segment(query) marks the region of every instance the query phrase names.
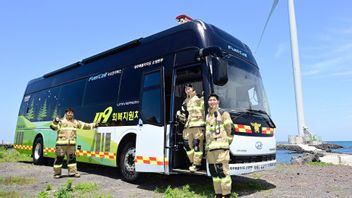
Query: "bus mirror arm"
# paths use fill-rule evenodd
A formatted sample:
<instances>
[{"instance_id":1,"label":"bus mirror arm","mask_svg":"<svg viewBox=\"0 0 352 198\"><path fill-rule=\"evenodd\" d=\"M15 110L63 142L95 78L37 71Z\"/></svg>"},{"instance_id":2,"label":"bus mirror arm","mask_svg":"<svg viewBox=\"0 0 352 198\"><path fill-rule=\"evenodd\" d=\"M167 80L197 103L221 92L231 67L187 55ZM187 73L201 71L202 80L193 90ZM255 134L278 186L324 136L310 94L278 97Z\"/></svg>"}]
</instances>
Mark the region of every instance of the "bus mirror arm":
<instances>
[{"instance_id":1,"label":"bus mirror arm","mask_svg":"<svg viewBox=\"0 0 352 198\"><path fill-rule=\"evenodd\" d=\"M211 55L214 56L221 58L223 57L223 54L221 48L217 47L210 47L206 48L201 48L199 51L199 57L203 59L204 58L207 56Z\"/></svg>"},{"instance_id":2,"label":"bus mirror arm","mask_svg":"<svg viewBox=\"0 0 352 198\"><path fill-rule=\"evenodd\" d=\"M209 47L207 48L201 48L199 51L199 57L207 62L213 77L213 83L217 85L222 86L226 84L228 80L227 67L228 64L227 61L223 60L223 53L220 47Z\"/></svg>"}]
</instances>

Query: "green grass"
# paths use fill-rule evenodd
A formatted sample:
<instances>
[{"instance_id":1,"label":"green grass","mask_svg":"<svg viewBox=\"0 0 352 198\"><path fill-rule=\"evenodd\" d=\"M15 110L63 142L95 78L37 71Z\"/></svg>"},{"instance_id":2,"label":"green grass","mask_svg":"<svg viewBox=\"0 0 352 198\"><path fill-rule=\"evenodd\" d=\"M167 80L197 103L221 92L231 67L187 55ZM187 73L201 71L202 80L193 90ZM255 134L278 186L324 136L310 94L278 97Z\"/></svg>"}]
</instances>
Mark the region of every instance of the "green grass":
<instances>
[{"instance_id":1,"label":"green grass","mask_svg":"<svg viewBox=\"0 0 352 198\"><path fill-rule=\"evenodd\" d=\"M20 194L16 193L18 192L12 191L6 191L0 190L0 197L5 197L3 198L7 197L5 198L9 197L14 198L19 198L21 197Z\"/></svg>"},{"instance_id":2,"label":"green grass","mask_svg":"<svg viewBox=\"0 0 352 198\"><path fill-rule=\"evenodd\" d=\"M72 187L73 181L72 179L68 179L66 183L61 187L58 190L55 194L55 197L58 198L72 198L74 197L73 193L73 189Z\"/></svg>"},{"instance_id":3,"label":"green grass","mask_svg":"<svg viewBox=\"0 0 352 198\"><path fill-rule=\"evenodd\" d=\"M309 163L305 163L310 166L327 167L332 166L334 165L330 163L320 162L307 162Z\"/></svg>"},{"instance_id":4,"label":"green grass","mask_svg":"<svg viewBox=\"0 0 352 198\"><path fill-rule=\"evenodd\" d=\"M49 191L53 189L53 187L51 183L48 183L47 188L46 186L46 191Z\"/></svg>"},{"instance_id":5,"label":"green grass","mask_svg":"<svg viewBox=\"0 0 352 198\"><path fill-rule=\"evenodd\" d=\"M32 158L30 156L23 154L19 153L17 150L13 149L5 149L4 147L0 147L0 162L9 162L26 161L32 161Z\"/></svg>"},{"instance_id":6,"label":"green grass","mask_svg":"<svg viewBox=\"0 0 352 198\"><path fill-rule=\"evenodd\" d=\"M49 197L49 193L45 191L41 191L38 195L37 198L48 198Z\"/></svg>"},{"instance_id":7,"label":"green grass","mask_svg":"<svg viewBox=\"0 0 352 198\"><path fill-rule=\"evenodd\" d=\"M35 183L35 180L31 178L27 178L19 177L13 176L15 177L10 177L4 178L0 177L0 184L7 185L11 185L15 184L20 185L26 185Z\"/></svg>"},{"instance_id":8,"label":"green grass","mask_svg":"<svg viewBox=\"0 0 352 198\"><path fill-rule=\"evenodd\" d=\"M215 197L212 184L211 182L209 185L188 184L180 187L173 187L169 186L165 189L161 188L158 188L154 191L164 194L164 198L204 198ZM232 193L232 197L238 197L237 193Z\"/></svg>"},{"instance_id":9,"label":"green grass","mask_svg":"<svg viewBox=\"0 0 352 198\"><path fill-rule=\"evenodd\" d=\"M100 195L96 194L96 193L99 188L97 184L89 182L90 183L79 183L76 185L73 184L73 180L72 179L68 179L66 183L63 185L55 192L54 197L57 198L71 198L76 197L74 198L85 197L93 197L108 198L112 198L112 196L110 195ZM42 197L40 198L45 198L45 191L42 191ZM88 193L93 193L94 194L90 194Z\"/></svg>"},{"instance_id":10,"label":"green grass","mask_svg":"<svg viewBox=\"0 0 352 198\"><path fill-rule=\"evenodd\" d=\"M78 184L74 186L74 190L76 191L85 192L83 193L87 192L90 192L98 189L100 187L97 184L93 183L78 183Z\"/></svg>"}]
</instances>

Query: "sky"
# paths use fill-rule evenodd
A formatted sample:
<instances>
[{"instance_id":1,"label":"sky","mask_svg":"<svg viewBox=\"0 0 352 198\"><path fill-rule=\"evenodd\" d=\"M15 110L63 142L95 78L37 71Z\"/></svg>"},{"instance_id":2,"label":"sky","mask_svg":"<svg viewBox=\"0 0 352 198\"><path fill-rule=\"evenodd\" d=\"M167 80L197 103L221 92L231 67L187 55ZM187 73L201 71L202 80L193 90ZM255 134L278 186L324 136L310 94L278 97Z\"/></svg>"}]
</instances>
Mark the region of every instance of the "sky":
<instances>
[{"instance_id":1,"label":"sky","mask_svg":"<svg viewBox=\"0 0 352 198\"><path fill-rule=\"evenodd\" d=\"M13 142L19 107L28 81L65 66L140 37L145 37L177 25L175 17L184 13L195 19L199 19L223 29L248 45L252 50L259 66L270 105L272 118L277 126L276 135L278 141L287 141L288 136L298 134L290 45L287 0L280 0L268 24L260 46L257 48L261 33L273 2L268 0L188 1L181 0L168 2L152 0L148 1L82 1L19 1L0 1L0 66L1 70L0 83L1 98L0 111L0 139L8 143ZM352 140L352 11L351 13L352 1L348 0L333 1L329 0L295 0L296 17L301 64L305 122L310 131L327 141Z\"/></svg>"}]
</instances>

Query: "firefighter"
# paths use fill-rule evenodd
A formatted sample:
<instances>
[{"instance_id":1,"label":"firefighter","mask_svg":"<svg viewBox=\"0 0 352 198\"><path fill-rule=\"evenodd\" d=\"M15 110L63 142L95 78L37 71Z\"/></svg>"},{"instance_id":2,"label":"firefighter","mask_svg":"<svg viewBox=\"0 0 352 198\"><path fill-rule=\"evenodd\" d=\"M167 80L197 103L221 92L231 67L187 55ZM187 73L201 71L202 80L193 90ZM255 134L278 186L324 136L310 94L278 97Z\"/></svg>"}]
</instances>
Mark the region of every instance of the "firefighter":
<instances>
[{"instance_id":1,"label":"firefighter","mask_svg":"<svg viewBox=\"0 0 352 198\"><path fill-rule=\"evenodd\" d=\"M208 113L206 119L206 142L207 160L209 164L209 170L212 177L216 197L230 197L231 193L231 186L232 182L231 177L229 174L229 159L230 161L229 147L232 141L233 135L233 123L230 116L228 112L224 112L220 113L219 106L219 97L215 94L211 94L208 98L208 102L209 108Z\"/></svg>"},{"instance_id":2,"label":"firefighter","mask_svg":"<svg viewBox=\"0 0 352 198\"><path fill-rule=\"evenodd\" d=\"M56 117L50 126L50 128L57 131L56 152L56 157L54 163L54 178L61 178L61 170L65 155L66 155L67 159L68 172L69 176L74 177L80 177L80 175L77 171L76 158L75 154L76 148L76 138L77 134L76 130L79 129L90 130L94 128L98 127L99 123L92 123L88 124L78 120L74 119L74 110L69 108L65 110L64 118L60 119Z\"/></svg>"},{"instance_id":3,"label":"firefighter","mask_svg":"<svg viewBox=\"0 0 352 198\"><path fill-rule=\"evenodd\" d=\"M184 148L190 161L191 165L189 168L190 172L194 172L198 170L201 164L203 153L204 132L205 120L204 100L196 95L196 92L191 84L187 84L185 87L185 92L187 96L182 105L181 110L177 112L177 116L181 122L184 122L183 138L184 142Z\"/></svg>"}]
</instances>

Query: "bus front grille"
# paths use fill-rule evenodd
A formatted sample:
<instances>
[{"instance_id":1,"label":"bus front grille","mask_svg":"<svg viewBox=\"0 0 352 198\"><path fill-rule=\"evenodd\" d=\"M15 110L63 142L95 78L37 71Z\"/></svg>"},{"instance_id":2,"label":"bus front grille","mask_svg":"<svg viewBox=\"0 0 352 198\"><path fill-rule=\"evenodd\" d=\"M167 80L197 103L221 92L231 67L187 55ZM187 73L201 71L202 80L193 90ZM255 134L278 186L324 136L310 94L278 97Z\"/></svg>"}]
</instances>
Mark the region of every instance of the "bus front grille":
<instances>
[{"instance_id":1,"label":"bus front grille","mask_svg":"<svg viewBox=\"0 0 352 198\"><path fill-rule=\"evenodd\" d=\"M271 161L276 159L276 154L268 154L270 155L265 155L247 156L233 156L231 155L230 163L232 164L235 163L252 163L256 162Z\"/></svg>"}]
</instances>

